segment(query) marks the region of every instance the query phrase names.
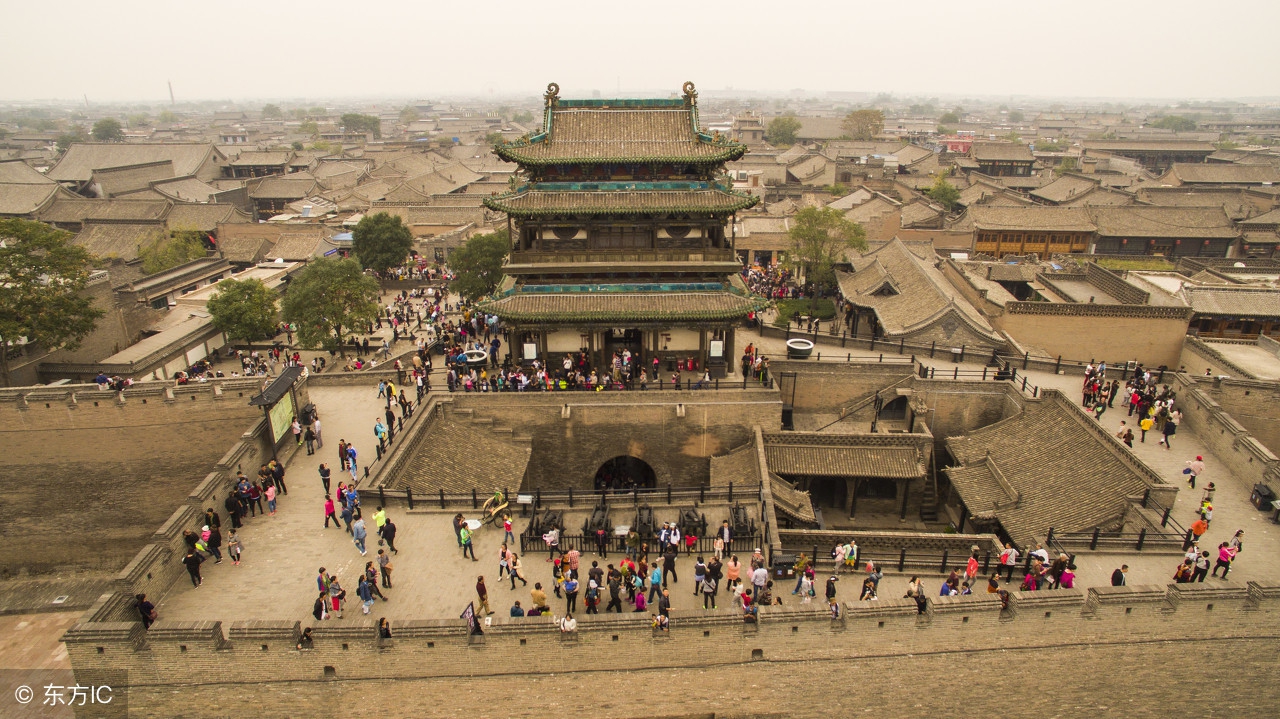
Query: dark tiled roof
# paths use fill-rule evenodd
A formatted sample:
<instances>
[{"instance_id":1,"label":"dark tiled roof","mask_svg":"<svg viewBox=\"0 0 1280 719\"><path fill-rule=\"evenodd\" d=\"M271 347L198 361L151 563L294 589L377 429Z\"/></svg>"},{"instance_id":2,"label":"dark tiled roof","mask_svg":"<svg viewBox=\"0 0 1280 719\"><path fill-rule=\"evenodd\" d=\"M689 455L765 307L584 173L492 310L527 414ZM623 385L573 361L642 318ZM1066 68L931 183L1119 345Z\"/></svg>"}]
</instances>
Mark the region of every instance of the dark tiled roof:
<instances>
[{"instance_id":1,"label":"dark tiled roof","mask_svg":"<svg viewBox=\"0 0 1280 719\"><path fill-rule=\"evenodd\" d=\"M173 230L188 229L207 231L214 231L219 223L247 223L251 221L251 217L229 204L201 204L175 203L166 219L168 226Z\"/></svg>"},{"instance_id":2,"label":"dark tiled roof","mask_svg":"<svg viewBox=\"0 0 1280 719\"><path fill-rule=\"evenodd\" d=\"M227 261L243 264L249 264L256 263L263 259L266 250L272 244L268 239L256 237L233 237L219 240L218 245L221 254Z\"/></svg>"},{"instance_id":3,"label":"dark tiled roof","mask_svg":"<svg viewBox=\"0 0 1280 719\"><path fill-rule=\"evenodd\" d=\"M37 211L52 199L54 195L64 196L66 193L55 183L46 184L0 183L0 215L26 215Z\"/></svg>"},{"instance_id":4,"label":"dark tiled roof","mask_svg":"<svg viewBox=\"0 0 1280 719\"><path fill-rule=\"evenodd\" d=\"M623 214L731 213L754 206L760 199L723 190L708 183L663 183L653 186L688 185L683 189L650 189L646 183L595 183L600 189L589 189L591 185L567 183L546 183L536 186L526 187L517 192L485 199L484 204L491 209L517 216L530 216L564 214L612 215ZM562 186L583 189L558 189Z\"/></svg>"},{"instance_id":5,"label":"dark tiled roof","mask_svg":"<svg viewBox=\"0 0 1280 719\"><path fill-rule=\"evenodd\" d=\"M76 143L71 145L65 154L47 173L52 180L84 182L90 180L94 170L137 165L168 160L172 162L174 176L194 175L213 152L220 155L211 143L161 143L145 144L123 143Z\"/></svg>"},{"instance_id":6,"label":"dark tiled roof","mask_svg":"<svg viewBox=\"0 0 1280 719\"><path fill-rule=\"evenodd\" d=\"M169 160L154 162L122 167L107 168L95 170L92 177L93 183L97 185L104 197L111 197L146 188L154 181L174 178L173 163Z\"/></svg>"},{"instance_id":7,"label":"dark tiled roof","mask_svg":"<svg viewBox=\"0 0 1280 719\"><path fill-rule=\"evenodd\" d=\"M1217 163L1175 163L1169 173L1182 183L1197 184L1280 184L1280 168L1268 165L1248 165Z\"/></svg>"},{"instance_id":8,"label":"dark tiled roof","mask_svg":"<svg viewBox=\"0 0 1280 719\"><path fill-rule=\"evenodd\" d=\"M1083 141L1082 146L1087 150L1093 150L1118 153L1133 152L1148 152L1189 151L1204 152L1206 156L1215 152L1217 148L1211 143L1202 141L1182 140L1099 140L1095 141Z\"/></svg>"},{"instance_id":9,"label":"dark tiled roof","mask_svg":"<svg viewBox=\"0 0 1280 719\"><path fill-rule=\"evenodd\" d=\"M551 133L496 145L494 151L500 158L526 165L540 166L561 163L624 163L629 162L718 163L739 159L746 151L746 146L724 138L718 141L695 131L692 106L674 103L639 107L626 103L618 107L604 105L557 107L551 110Z\"/></svg>"},{"instance_id":10,"label":"dark tiled roof","mask_svg":"<svg viewBox=\"0 0 1280 719\"><path fill-rule=\"evenodd\" d=\"M242 153L228 164L234 166L285 166L293 159L293 153L289 151L247 151Z\"/></svg>"},{"instance_id":11,"label":"dark tiled roof","mask_svg":"<svg viewBox=\"0 0 1280 719\"><path fill-rule=\"evenodd\" d=\"M766 442L765 451L770 471L780 475L802 475L828 477L854 477L915 478L923 476L924 472L916 450L909 447L895 447L771 444Z\"/></svg>"},{"instance_id":12,"label":"dark tiled roof","mask_svg":"<svg viewBox=\"0 0 1280 719\"><path fill-rule=\"evenodd\" d=\"M846 300L858 306L873 309L885 333L890 336L899 336L921 329L935 322L942 322L944 327L950 326L949 337L964 323L977 334L987 337L994 343L1001 343L1000 337L983 316L966 301L932 263L917 256L897 237L891 241L862 257L853 260L854 274L837 272L838 283Z\"/></svg>"},{"instance_id":13,"label":"dark tiled roof","mask_svg":"<svg viewBox=\"0 0 1280 719\"><path fill-rule=\"evenodd\" d=\"M1237 237L1239 233L1221 206L1209 208L1197 208L1146 206L1128 206L1124 207L1102 207L1089 209L1099 236L1131 238L1218 238L1229 239Z\"/></svg>"},{"instance_id":14,"label":"dark tiled roof","mask_svg":"<svg viewBox=\"0 0 1280 719\"><path fill-rule=\"evenodd\" d=\"M1086 210L1078 208L1041 207L992 207L979 205L970 209L969 214L976 230L1005 231L1091 232L1096 229Z\"/></svg>"},{"instance_id":15,"label":"dark tiled roof","mask_svg":"<svg viewBox=\"0 0 1280 719\"><path fill-rule=\"evenodd\" d=\"M111 222L101 223L90 221L85 223L84 228L74 239L75 244L81 245L92 254L100 258L116 258L126 261L137 259L141 248L165 233L166 229L162 222L145 223Z\"/></svg>"},{"instance_id":16,"label":"dark tiled roof","mask_svg":"<svg viewBox=\"0 0 1280 719\"><path fill-rule=\"evenodd\" d=\"M971 157L980 162L985 161L1004 161L1033 162L1034 158L1028 146L1022 143L1002 142L975 142L971 148Z\"/></svg>"},{"instance_id":17,"label":"dark tiled roof","mask_svg":"<svg viewBox=\"0 0 1280 719\"><path fill-rule=\"evenodd\" d=\"M47 208L39 214L39 220L48 223L78 223L93 219L144 221L164 219L172 204L166 200L91 199L59 197Z\"/></svg>"},{"instance_id":18,"label":"dark tiled roof","mask_svg":"<svg viewBox=\"0 0 1280 719\"><path fill-rule=\"evenodd\" d=\"M1185 298L1196 314L1211 316L1235 317L1246 316L1269 317L1280 317L1280 290L1268 288L1220 287L1200 287L1184 286L1182 291Z\"/></svg>"},{"instance_id":19,"label":"dark tiled roof","mask_svg":"<svg viewBox=\"0 0 1280 719\"><path fill-rule=\"evenodd\" d=\"M770 471L769 476L770 487L774 500L776 509L802 522L812 523L817 521L809 492L800 490Z\"/></svg>"},{"instance_id":20,"label":"dark tiled roof","mask_svg":"<svg viewBox=\"0 0 1280 719\"><path fill-rule=\"evenodd\" d=\"M766 303L759 298L741 296L727 291L719 292L694 292L531 294L517 294L479 304L480 310L495 314L505 321L524 322L593 322L725 320L745 317L751 311L761 309Z\"/></svg>"},{"instance_id":21,"label":"dark tiled roof","mask_svg":"<svg viewBox=\"0 0 1280 719\"><path fill-rule=\"evenodd\" d=\"M251 199L286 199L291 200L304 198L313 192L317 186L314 178L309 175L298 176L303 173L297 173L293 175L269 177L263 180L248 194Z\"/></svg>"},{"instance_id":22,"label":"dark tiled roof","mask_svg":"<svg viewBox=\"0 0 1280 719\"><path fill-rule=\"evenodd\" d=\"M492 492L494 488L517 488L521 486L530 455L531 449L499 439L481 427L446 418L436 422L416 444L411 460L403 464L404 470L392 480L396 489L410 488L416 493L426 494L431 492L464 493L477 489L483 494Z\"/></svg>"},{"instance_id":23,"label":"dark tiled roof","mask_svg":"<svg viewBox=\"0 0 1280 719\"><path fill-rule=\"evenodd\" d=\"M1024 545L1045 534L1050 526L1063 533L1117 525L1126 508L1127 496L1140 495L1148 486L1148 477L1122 458L1124 449L1112 440L1061 393L1051 392L1042 402L1031 404L1017 415L961 436L946 439L946 446L962 469L949 468L945 470L968 508L976 516L995 516L1017 544Z\"/></svg>"}]
</instances>

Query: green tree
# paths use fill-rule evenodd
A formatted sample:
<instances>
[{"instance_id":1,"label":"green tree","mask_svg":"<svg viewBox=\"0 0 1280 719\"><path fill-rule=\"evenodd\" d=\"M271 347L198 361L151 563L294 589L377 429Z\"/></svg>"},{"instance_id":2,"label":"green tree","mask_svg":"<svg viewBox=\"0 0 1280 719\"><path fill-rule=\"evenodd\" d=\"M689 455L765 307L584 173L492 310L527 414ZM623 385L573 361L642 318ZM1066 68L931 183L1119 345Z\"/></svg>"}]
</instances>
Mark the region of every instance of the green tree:
<instances>
[{"instance_id":1,"label":"green tree","mask_svg":"<svg viewBox=\"0 0 1280 719\"><path fill-rule=\"evenodd\" d=\"M938 123L943 124L957 124L961 121L959 115L954 111L950 111L942 114L938 119Z\"/></svg>"},{"instance_id":2,"label":"green tree","mask_svg":"<svg viewBox=\"0 0 1280 719\"><path fill-rule=\"evenodd\" d=\"M959 200L960 194L956 187L947 180L945 176L940 174L929 189L924 193L929 197L943 206L947 211L951 211Z\"/></svg>"},{"instance_id":3,"label":"green tree","mask_svg":"<svg viewBox=\"0 0 1280 719\"><path fill-rule=\"evenodd\" d=\"M296 141L296 140L291 143L290 147L295 151L302 151L304 148L304 144L300 141Z\"/></svg>"},{"instance_id":4,"label":"green tree","mask_svg":"<svg viewBox=\"0 0 1280 719\"><path fill-rule=\"evenodd\" d=\"M779 146L793 145L797 140L797 135L801 128L801 122L793 115L789 113L775 118L769 122L766 128L766 140L771 144Z\"/></svg>"},{"instance_id":5,"label":"green tree","mask_svg":"<svg viewBox=\"0 0 1280 719\"><path fill-rule=\"evenodd\" d=\"M207 256L207 252L202 233L196 230L177 230L168 235L161 233L142 249L139 255L144 273L151 274L159 273L177 266Z\"/></svg>"},{"instance_id":6,"label":"green tree","mask_svg":"<svg viewBox=\"0 0 1280 719\"><path fill-rule=\"evenodd\" d=\"M1148 123L1151 127L1171 130L1177 132L1188 132L1193 131L1197 128L1197 124L1195 120L1191 118L1178 115L1168 115L1160 118L1152 122Z\"/></svg>"},{"instance_id":7,"label":"green tree","mask_svg":"<svg viewBox=\"0 0 1280 719\"><path fill-rule=\"evenodd\" d=\"M484 138L484 144L492 146L502 142L504 138L501 132L496 131L487 133Z\"/></svg>"},{"instance_id":8,"label":"green tree","mask_svg":"<svg viewBox=\"0 0 1280 719\"><path fill-rule=\"evenodd\" d=\"M325 257L313 260L293 278L282 302L283 319L296 325L298 342L305 348L319 348L340 351L345 331L364 326L375 319L379 310L379 286L376 280L364 273L356 260Z\"/></svg>"},{"instance_id":9,"label":"green tree","mask_svg":"<svg viewBox=\"0 0 1280 719\"><path fill-rule=\"evenodd\" d=\"M317 122L310 120L308 120L301 123L299 128L299 132L314 138L319 134L319 128Z\"/></svg>"},{"instance_id":10,"label":"green tree","mask_svg":"<svg viewBox=\"0 0 1280 719\"><path fill-rule=\"evenodd\" d=\"M412 246L412 233L399 216L383 212L367 215L357 224L353 232L353 244L356 256L364 269L370 269L382 276L391 268L400 266L405 260Z\"/></svg>"},{"instance_id":11,"label":"green tree","mask_svg":"<svg viewBox=\"0 0 1280 719\"><path fill-rule=\"evenodd\" d=\"M151 125L149 116L145 113L137 113L128 115L127 119L129 127L146 127Z\"/></svg>"},{"instance_id":12,"label":"green tree","mask_svg":"<svg viewBox=\"0 0 1280 719\"><path fill-rule=\"evenodd\" d=\"M280 107L274 104L266 104L262 109L261 114L263 119L279 119L283 118L284 114Z\"/></svg>"},{"instance_id":13,"label":"green tree","mask_svg":"<svg viewBox=\"0 0 1280 719\"><path fill-rule=\"evenodd\" d=\"M98 121L93 125L91 133L94 139L100 142L118 142L124 139L121 123L114 118L105 118Z\"/></svg>"},{"instance_id":14,"label":"green tree","mask_svg":"<svg viewBox=\"0 0 1280 719\"><path fill-rule=\"evenodd\" d=\"M251 347L255 340L270 338L276 330L278 295L258 279L237 280L226 279L217 283L217 290L206 303L206 308L210 313L213 326L231 339L243 340Z\"/></svg>"},{"instance_id":15,"label":"green tree","mask_svg":"<svg viewBox=\"0 0 1280 719\"><path fill-rule=\"evenodd\" d=\"M169 110L163 110L158 115L158 120L162 123L168 124L177 122L179 118L177 114Z\"/></svg>"},{"instance_id":16,"label":"green tree","mask_svg":"<svg viewBox=\"0 0 1280 719\"><path fill-rule=\"evenodd\" d=\"M453 252L449 259L449 265L456 275L449 288L472 301L493 293L503 275L503 263L510 250L510 241L506 228L493 233L472 235L463 247Z\"/></svg>"},{"instance_id":17,"label":"green tree","mask_svg":"<svg viewBox=\"0 0 1280 719\"><path fill-rule=\"evenodd\" d=\"M86 141L87 137L83 127L79 125L73 125L66 133L59 135L56 141L57 149L59 153L64 153L72 144Z\"/></svg>"},{"instance_id":18,"label":"green tree","mask_svg":"<svg viewBox=\"0 0 1280 719\"><path fill-rule=\"evenodd\" d=\"M534 116L531 112L525 111L515 113L512 118L512 121L522 125L528 125L534 121Z\"/></svg>"},{"instance_id":19,"label":"green tree","mask_svg":"<svg viewBox=\"0 0 1280 719\"><path fill-rule=\"evenodd\" d=\"M1060 175L1066 172L1077 170L1077 160L1073 157L1063 157L1055 169L1055 174Z\"/></svg>"},{"instance_id":20,"label":"green tree","mask_svg":"<svg viewBox=\"0 0 1280 719\"><path fill-rule=\"evenodd\" d=\"M851 112L845 117L842 123L842 127L852 140L867 141L871 140L883 130L884 124L884 115L879 109L865 109Z\"/></svg>"},{"instance_id":21,"label":"green tree","mask_svg":"<svg viewBox=\"0 0 1280 719\"><path fill-rule=\"evenodd\" d=\"M401 123L407 125L417 121L420 119L420 113L412 106L406 106L400 110L399 119Z\"/></svg>"},{"instance_id":22,"label":"green tree","mask_svg":"<svg viewBox=\"0 0 1280 719\"><path fill-rule=\"evenodd\" d=\"M798 212L788 234L792 244L792 262L802 271L807 282L813 286L811 313L817 310L817 297L830 293L836 286L834 267L836 263L843 261L845 252L850 249L865 250L867 246L863 227L859 224L848 220L841 211L828 207L806 207Z\"/></svg>"},{"instance_id":23,"label":"green tree","mask_svg":"<svg viewBox=\"0 0 1280 719\"><path fill-rule=\"evenodd\" d=\"M90 254L81 247L70 243L71 233L41 223L15 219L1 219L0 224L0 299L0 379L6 387L10 383L9 348L25 341L51 351L62 348L73 349L94 329L96 322L105 313L93 306L92 299L82 294L90 275Z\"/></svg>"},{"instance_id":24,"label":"green tree","mask_svg":"<svg viewBox=\"0 0 1280 719\"><path fill-rule=\"evenodd\" d=\"M381 122L378 117L371 115L356 113L346 113L341 116L341 122L347 132L364 132L371 133L375 139L381 139Z\"/></svg>"},{"instance_id":25,"label":"green tree","mask_svg":"<svg viewBox=\"0 0 1280 719\"><path fill-rule=\"evenodd\" d=\"M1015 109L1014 111L1009 112L1008 117L1009 122L1023 122L1025 118L1024 113Z\"/></svg>"}]
</instances>

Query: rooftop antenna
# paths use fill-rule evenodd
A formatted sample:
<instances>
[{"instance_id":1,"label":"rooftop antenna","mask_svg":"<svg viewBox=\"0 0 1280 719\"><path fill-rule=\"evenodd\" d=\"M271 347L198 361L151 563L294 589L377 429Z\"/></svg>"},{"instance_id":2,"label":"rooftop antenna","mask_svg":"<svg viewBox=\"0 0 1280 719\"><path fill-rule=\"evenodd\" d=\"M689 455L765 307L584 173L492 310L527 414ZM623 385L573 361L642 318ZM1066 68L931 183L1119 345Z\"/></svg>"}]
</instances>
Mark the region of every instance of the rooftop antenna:
<instances>
[{"instance_id":1,"label":"rooftop antenna","mask_svg":"<svg viewBox=\"0 0 1280 719\"><path fill-rule=\"evenodd\" d=\"M171 101L171 105L175 104L174 94L171 80L167 81Z\"/></svg>"}]
</instances>

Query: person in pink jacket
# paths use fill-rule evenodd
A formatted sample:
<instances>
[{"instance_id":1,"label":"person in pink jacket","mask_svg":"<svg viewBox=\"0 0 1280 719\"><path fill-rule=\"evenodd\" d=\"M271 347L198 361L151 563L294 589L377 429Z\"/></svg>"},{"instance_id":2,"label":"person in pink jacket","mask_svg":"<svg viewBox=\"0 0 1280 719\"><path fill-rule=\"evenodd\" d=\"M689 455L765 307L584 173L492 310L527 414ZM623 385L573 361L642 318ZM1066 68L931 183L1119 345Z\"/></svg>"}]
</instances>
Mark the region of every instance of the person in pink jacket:
<instances>
[{"instance_id":1,"label":"person in pink jacket","mask_svg":"<svg viewBox=\"0 0 1280 719\"><path fill-rule=\"evenodd\" d=\"M1211 574L1216 577L1219 568L1223 569L1222 579L1226 579L1232 563L1236 554L1236 550L1228 545L1228 543L1222 542L1219 548L1219 556Z\"/></svg>"}]
</instances>

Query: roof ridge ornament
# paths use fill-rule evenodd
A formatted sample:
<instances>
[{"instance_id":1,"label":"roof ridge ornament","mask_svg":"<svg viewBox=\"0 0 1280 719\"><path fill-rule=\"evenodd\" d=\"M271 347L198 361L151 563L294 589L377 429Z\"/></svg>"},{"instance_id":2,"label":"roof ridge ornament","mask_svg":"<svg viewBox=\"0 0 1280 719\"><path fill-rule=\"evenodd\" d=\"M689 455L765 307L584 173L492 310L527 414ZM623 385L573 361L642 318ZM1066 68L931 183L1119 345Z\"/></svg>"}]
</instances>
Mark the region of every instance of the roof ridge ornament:
<instances>
[{"instance_id":1,"label":"roof ridge ornament","mask_svg":"<svg viewBox=\"0 0 1280 719\"><path fill-rule=\"evenodd\" d=\"M686 105L696 105L696 102L698 94L692 81L686 81L683 85L683 95Z\"/></svg>"},{"instance_id":2,"label":"roof ridge ornament","mask_svg":"<svg viewBox=\"0 0 1280 719\"><path fill-rule=\"evenodd\" d=\"M552 82L548 84L546 93L544 95L544 100L547 107L553 107L558 104L560 87L557 83Z\"/></svg>"}]
</instances>

